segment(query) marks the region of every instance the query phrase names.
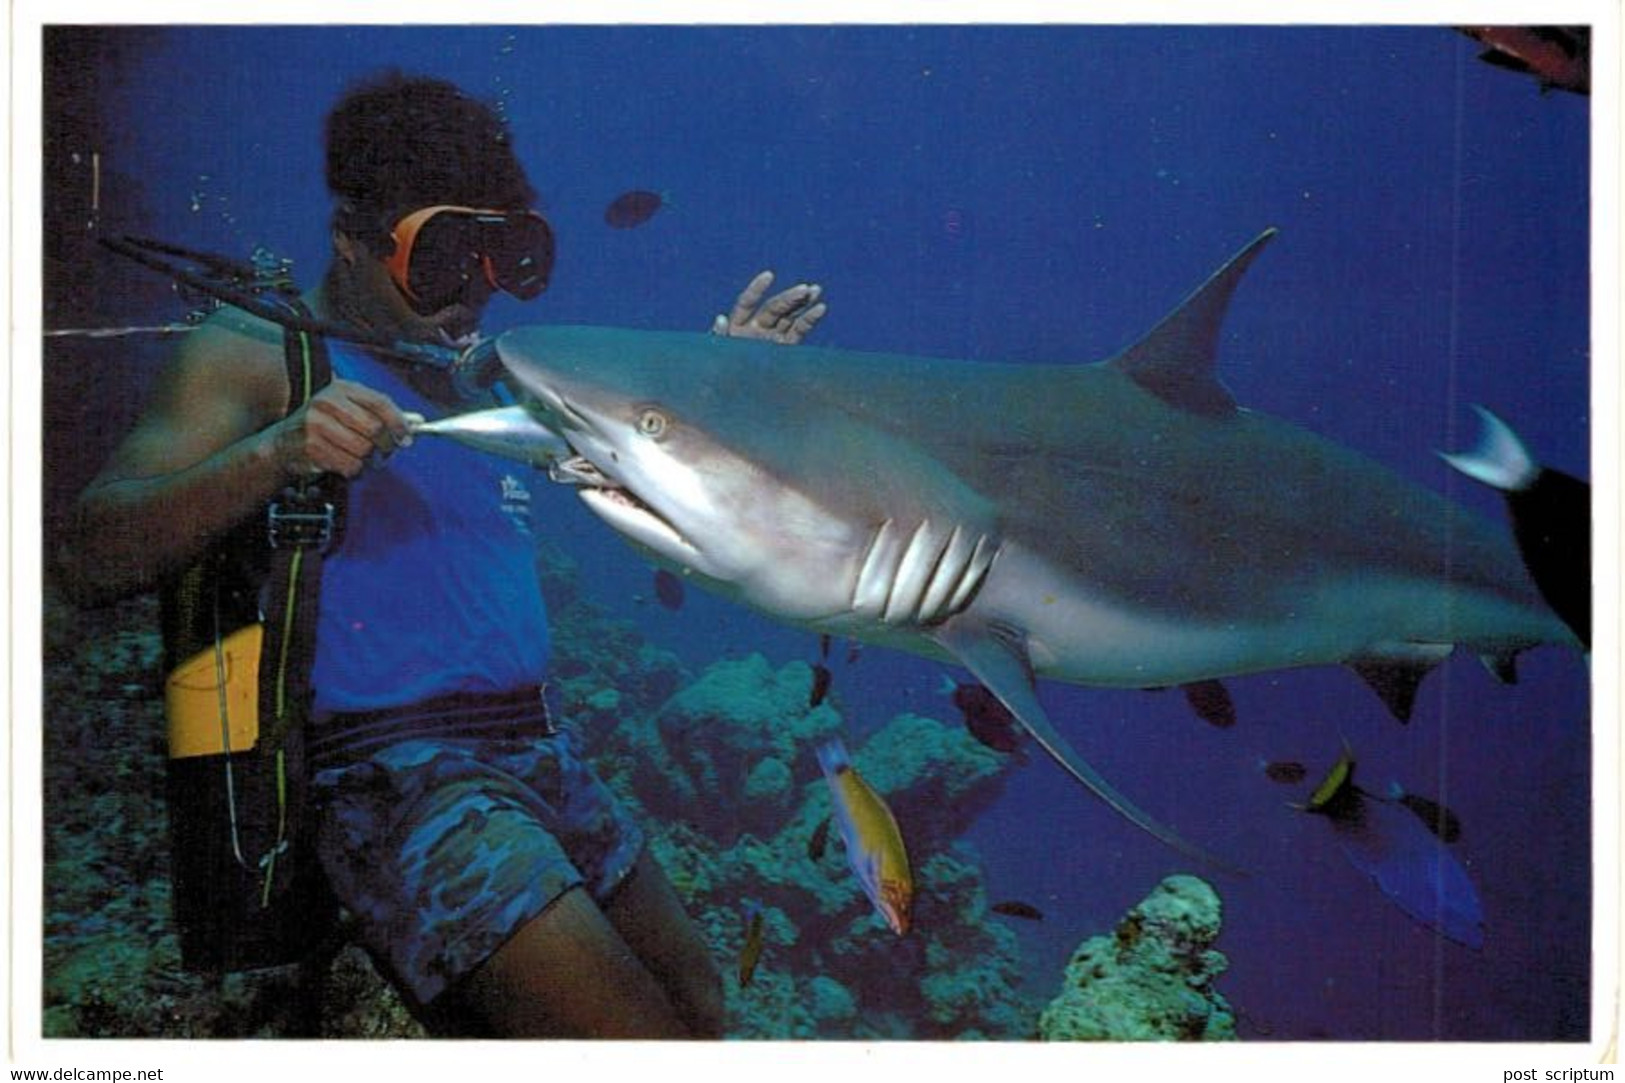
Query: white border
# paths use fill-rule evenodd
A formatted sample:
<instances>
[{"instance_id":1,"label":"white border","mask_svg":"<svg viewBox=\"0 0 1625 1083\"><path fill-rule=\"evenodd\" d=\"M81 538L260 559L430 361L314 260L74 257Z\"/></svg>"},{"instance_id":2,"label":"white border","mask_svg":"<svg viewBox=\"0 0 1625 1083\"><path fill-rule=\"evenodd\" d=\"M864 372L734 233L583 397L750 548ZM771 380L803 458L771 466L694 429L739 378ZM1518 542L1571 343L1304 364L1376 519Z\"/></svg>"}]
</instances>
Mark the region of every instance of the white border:
<instances>
[{"instance_id":1,"label":"white border","mask_svg":"<svg viewBox=\"0 0 1625 1083\"><path fill-rule=\"evenodd\" d=\"M8 214L0 230L13 269L5 299L9 332L6 530L9 624L0 634L11 724L0 762L7 776L5 943L8 1064L18 1068L165 1067L165 1079L211 1078L222 1071L268 1079L306 1070L326 1079L365 1072L401 1079L457 1077L494 1068L523 1076L634 1070L666 1077L685 1072L741 1079L828 1083L831 1073L969 1077L1114 1073L1204 1075L1240 1070L1257 1079L1356 1079L1378 1072L1402 1080L1448 1076L1496 1083L1505 1069L1580 1067L1617 1055L1620 1022L1621 778L1621 447L1620 196L1621 10L1619 0L1435 2L1382 5L1370 2L1252 3L1150 0L1132 5L1052 2L830 3L793 9L729 0L682 4L602 0L594 5L481 1L454 8L365 4L347 0L286 0L275 5L159 0L140 6L96 0L20 1L9 10L9 168L4 184ZM41 315L40 286L40 28L46 23L489 23L997 22L1403 24L1593 23L1593 469L1598 605L1593 668L1595 915L1594 1041L1586 1045L1237 1043L1231 1046L1058 1046L1017 1043L804 1043L732 1043L725 1047L589 1043L245 1043L40 1040L40 869L16 858L41 837L40 524Z\"/></svg>"}]
</instances>

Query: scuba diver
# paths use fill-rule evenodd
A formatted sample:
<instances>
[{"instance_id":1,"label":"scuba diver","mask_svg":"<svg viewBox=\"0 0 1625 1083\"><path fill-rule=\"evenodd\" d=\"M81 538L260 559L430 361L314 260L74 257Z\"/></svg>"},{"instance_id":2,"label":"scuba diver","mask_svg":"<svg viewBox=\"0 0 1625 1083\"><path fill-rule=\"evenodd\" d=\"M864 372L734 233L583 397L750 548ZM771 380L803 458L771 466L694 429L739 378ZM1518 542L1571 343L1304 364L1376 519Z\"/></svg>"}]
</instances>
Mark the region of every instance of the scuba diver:
<instances>
[{"instance_id":1,"label":"scuba diver","mask_svg":"<svg viewBox=\"0 0 1625 1083\"><path fill-rule=\"evenodd\" d=\"M217 571L268 534L291 583L285 610L264 587L190 595L205 627L190 671L221 676L192 702L172 675L171 803L197 790L176 747L177 713L203 715L199 763L222 759L230 821L224 868L244 871L267 913L275 877L309 837L313 865L377 965L432 1032L469 1035L622 1038L720 1037L723 1007L718 971L636 824L552 722L541 694L550 659L548 626L534 561L529 484L543 476L452 442L427 440L410 451L408 412L434 419L469 408L444 368L404 360L402 352L358 346L355 339L424 344L453 355L471 343L494 290L530 300L548 285L554 239L499 113L445 81L389 71L347 92L325 118L326 182L334 199L331 260L320 285L290 306L289 328L313 321L354 329L351 340L296 332L235 308L221 309L180 345L148 409L78 500L59 569L77 601L95 603L156 585L170 588L200 566ZM272 841L250 841L249 762L226 719L229 628L246 593L256 637L287 636L272 696L261 660L257 742L274 749ZM825 313L818 286L798 285L763 301L772 277L764 272L713 331L796 344ZM177 918L183 941L229 970L234 956L190 927L210 920L208 899L184 912L180 895L221 887L214 873L177 872ZM294 912L289 928L318 923L315 905ZM308 815L287 795L308 784ZM252 934L253 907L235 931Z\"/></svg>"}]
</instances>

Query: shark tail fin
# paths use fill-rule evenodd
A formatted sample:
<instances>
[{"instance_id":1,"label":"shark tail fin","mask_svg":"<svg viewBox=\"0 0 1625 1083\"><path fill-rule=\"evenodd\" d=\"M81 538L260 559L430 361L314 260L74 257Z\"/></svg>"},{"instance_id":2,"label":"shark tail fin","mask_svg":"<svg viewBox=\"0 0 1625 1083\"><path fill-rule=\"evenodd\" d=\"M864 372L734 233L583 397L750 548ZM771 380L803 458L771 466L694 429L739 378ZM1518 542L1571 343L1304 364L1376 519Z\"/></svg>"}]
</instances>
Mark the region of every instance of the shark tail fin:
<instances>
[{"instance_id":1,"label":"shark tail fin","mask_svg":"<svg viewBox=\"0 0 1625 1083\"><path fill-rule=\"evenodd\" d=\"M1484 407L1475 404L1473 408L1479 414L1483 427L1478 445L1472 451L1463 453L1439 453L1446 463L1467 476L1504 492L1513 492L1529 488L1541 470L1514 431L1502 420Z\"/></svg>"},{"instance_id":2,"label":"shark tail fin","mask_svg":"<svg viewBox=\"0 0 1625 1083\"><path fill-rule=\"evenodd\" d=\"M1056 730L1035 696L1031 667L1018 631L958 616L937 629L937 640L960 659L1005 705L1052 759L1120 815L1177 851L1208 866L1245 877L1245 871L1210 854L1186 840L1135 805L1078 755Z\"/></svg>"},{"instance_id":3,"label":"shark tail fin","mask_svg":"<svg viewBox=\"0 0 1625 1083\"><path fill-rule=\"evenodd\" d=\"M1252 241L1215 272L1141 340L1106 363L1131 378L1144 389L1173 406L1207 417L1227 417L1237 412L1234 398L1218 379L1215 371L1219 329L1240 279L1277 230L1271 226Z\"/></svg>"}]
</instances>

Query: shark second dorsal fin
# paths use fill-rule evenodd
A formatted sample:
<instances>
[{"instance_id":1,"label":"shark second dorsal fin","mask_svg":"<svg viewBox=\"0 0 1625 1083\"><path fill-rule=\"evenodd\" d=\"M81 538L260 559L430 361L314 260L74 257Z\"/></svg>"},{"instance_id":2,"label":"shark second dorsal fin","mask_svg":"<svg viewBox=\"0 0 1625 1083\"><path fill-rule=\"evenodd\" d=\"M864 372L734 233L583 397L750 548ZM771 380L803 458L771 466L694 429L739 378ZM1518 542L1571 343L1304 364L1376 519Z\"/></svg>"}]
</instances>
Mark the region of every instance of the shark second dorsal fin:
<instances>
[{"instance_id":1,"label":"shark second dorsal fin","mask_svg":"<svg viewBox=\"0 0 1625 1083\"><path fill-rule=\"evenodd\" d=\"M1202 416L1226 417L1237 410L1234 398L1217 378L1215 364L1219 328L1238 281L1277 230L1272 226L1252 241L1214 273L1142 339L1106 363L1131 378L1145 390L1174 406Z\"/></svg>"},{"instance_id":2,"label":"shark second dorsal fin","mask_svg":"<svg viewBox=\"0 0 1625 1083\"><path fill-rule=\"evenodd\" d=\"M1394 717L1402 723L1409 723L1421 681L1449 655L1453 648L1447 644L1408 643L1379 645L1366 655L1350 659L1347 665L1377 693Z\"/></svg>"},{"instance_id":3,"label":"shark second dorsal fin","mask_svg":"<svg viewBox=\"0 0 1625 1083\"><path fill-rule=\"evenodd\" d=\"M1020 632L998 624L971 619L962 614L947 621L936 630L936 640L958 658L1004 704L1044 750L1061 767L1130 822L1186 856L1235 875L1246 876L1245 871L1202 850L1150 816L1112 786L1073 750L1054 728L1035 695L1032 670Z\"/></svg>"}]
</instances>

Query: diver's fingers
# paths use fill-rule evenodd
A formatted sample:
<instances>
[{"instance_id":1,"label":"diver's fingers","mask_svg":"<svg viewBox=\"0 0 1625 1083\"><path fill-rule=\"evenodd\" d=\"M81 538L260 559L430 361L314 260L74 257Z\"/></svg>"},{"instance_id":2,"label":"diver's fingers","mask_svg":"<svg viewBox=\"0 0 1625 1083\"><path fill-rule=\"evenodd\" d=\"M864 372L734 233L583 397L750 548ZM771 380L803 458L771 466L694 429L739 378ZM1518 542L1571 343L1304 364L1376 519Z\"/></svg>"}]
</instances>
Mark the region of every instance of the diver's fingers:
<instances>
[{"instance_id":1,"label":"diver's fingers","mask_svg":"<svg viewBox=\"0 0 1625 1083\"><path fill-rule=\"evenodd\" d=\"M333 394L331 401L344 407L343 420L386 452L393 451L410 433L407 417L389 396L363 385L347 381L335 381L324 392L331 390Z\"/></svg>"},{"instance_id":2,"label":"diver's fingers","mask_svg":"<svg viewBox=\"0 0 1625 1083\"><path fill-rule=\"evenodd\" d=\"M737 298L728 317L730 329L742 327L750 322L762 298L775 279L772 270L763 270L754 277Z\"/></svg>"},{"instance_id":3,"label":"diver's fingers","mask_svg":"<svg viewBox=\"0 0 1625 1083\"><path fill-rule=\"evenodd\" d=\"M788 328L797 314L814 305L821 295L821 286L802 283L789 288L766 301L756 317L756 321L760 326Z\"/></svg>"},{"instance_id":4,"label":"diver's fingers","mask_svg":"<svg viewBox=\"0 0 1625 1083\"><path fill-rule=\"evenodd\" d=\"M399 439L409 432L406 416L388 395L361 384L350 381L335 380L316 397L331 395L330 401L341 402L351 408L345 414L357 423L358 429L371 437L386 431L392 439Z\"/></svg>"},{"instance_id":5,"label":"diver's fingers","mask_svg":"<svg viewBox=\"0 0 1625 1083\"><path fill-rule=\"evenodd\" d=\"M347 477L355 477L369 457L376 453L387 456L409 437L407 418L387 395L353 382L337 380L331 383L293 416L299 434L296 438L295 465L304 465L304 473L335 472Z\"/></svg>"},{"instance_id":6,"label":"diver's fingers","mask_svg":"<svg viewBox=\"0 0 1625 1083\"><path fill-rule=\"evenodd\" d=\"M785 342L792 344L798 344L807 336L827 312L827 304L820 301L798 314L794 319L789 330L785 336Z\"/></svg>"}]
</instances>

